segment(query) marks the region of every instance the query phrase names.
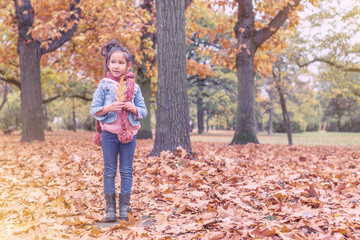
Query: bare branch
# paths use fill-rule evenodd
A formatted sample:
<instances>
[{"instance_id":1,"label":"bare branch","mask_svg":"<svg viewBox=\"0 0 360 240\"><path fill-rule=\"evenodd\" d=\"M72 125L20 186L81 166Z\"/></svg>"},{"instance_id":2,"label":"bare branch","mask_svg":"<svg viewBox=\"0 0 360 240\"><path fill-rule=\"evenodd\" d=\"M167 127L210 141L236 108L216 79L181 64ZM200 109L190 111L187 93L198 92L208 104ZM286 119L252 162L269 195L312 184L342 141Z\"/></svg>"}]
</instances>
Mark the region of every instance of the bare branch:
<instances>
[{"instance_id":1,"label":"bare branch","mask_svg":"<svg viewBox=\"0 0 360 240\"><path fill-rule=\"evenodd\" d=\"M185 0L185 11L193 1L194 0Z\"/></svg>"},{"instance_id":2,"label":"bare branch","mask_svg":"<svg viewBox=\"0 0 360 240\"><path fill-rule=\"evenodd\" d=\"M92 98L90 98L86 97L85 93L84 95L73 95L70 97L75 98L81 99L87 101L92 101Z\"/></svg>"},{"instance_id":3,"label":"bare branch","mask_svg":"<svg viewBox=\"0 0 360 240\"><path fill-rule=\"evenodd\" d=\"M55 96L47 99L43 99L42 103L45 104L49 103L63 96L63 94L59 94Z\"/></svg>"},{"instance_id":4,"label":"bare branch","mask_svg":"<svg viewBox=\"0 0 360 240\"><path fill-rule=\"evenodd\" d=\"M308 62L301 64L296 58L296 62L299 67L305 67L315 62L322 62L327 64L340 70L347 72L360 72L360 68L349 68L345 66L337 64L336 63L326 59L320 58L314 58L314 59Z\"/></svg>"},{"instance_id":5,"label":"bare branch","mask_svg":"<svg viewBox=\"0 0 360 240\"><path fill-rule=\"evenodd\" d=\"M61 37L54 40L50 39L46 40L50 42L47 48L43 47L41 49L41 55L51 52L57 49L63 45L63 44L69 40L70 40L77 28L78 22L80 18L81 10L79 6L80 0L72 0L70 4L70 11L73 12L70 17L71 18L67 19L64 25L64 29L67 29L67 25L71 23L73 23L72 27L69 29L65 31L58 31L61 33Z\"/></svg>"},{"instance_id":6,"label":"bare branch","mask_svg":"<svg viewBox=\"0 0 360 240\"><path fill-rule=\"evenodd\" d=\"M265 41L278 31L277 30L284 24L284 23L288 18L288 16L291 10L292 10L298 6L301 0L293 0L294 4L288 4L288 6L283 9L272 19L268 25L268 27L262 28L262 29L255 32L255 41L258 48L264 41Z\"/></svg>"},{"instance_id":7,"label":"bare branch","mask_svg":"<svg viewBox=\"0 0 360 240\"><path fill-rule=\"evenodd\" d=\"M4 76L0 75L0 80L4 80L3 81L13 85L17 87L21 90L21 84L20 80L10 77L5 78ZM0 72L1 74L3 73L1 72Z\"/></svg>"},{"instance_id":8,"label":"bare branch","mask_svg":"<svg viewBox=\"0 0 360 240\"><path fill-rule=\"evenodd\" d=\"M90 98L86 96L86 92L85 92L81 95L76 94L72 95L67 95L63 92L64 93L59 93L58 95L48 98L49 99L45 99L42 101L44 105L45 104L46 104L51 102L61 97L76 98L81 99L85 101L92 101L92 98Z\"/></svg>"},{"instance_id":9,"label":"bare branch","mask_svg":"<svg viewBox=\"0 0 360 240\"><path fill-rule=\"evenodd\" d=\"M5 83L5 87L3 95L3 100L1 104L0 105L0 110L1 110L7 101L8 87L7 83L6 85Z\"/></svg>"},{"instance_id":10,"label":"bare branch","mask_svg":"<svg viewBox=\"0 0 360 240\"><path fill-rule=\"evenodd\" d=\"M353 94L358 97L360 97L360 92L359 91L353 90Z\"/></svg>"}]
</instances>

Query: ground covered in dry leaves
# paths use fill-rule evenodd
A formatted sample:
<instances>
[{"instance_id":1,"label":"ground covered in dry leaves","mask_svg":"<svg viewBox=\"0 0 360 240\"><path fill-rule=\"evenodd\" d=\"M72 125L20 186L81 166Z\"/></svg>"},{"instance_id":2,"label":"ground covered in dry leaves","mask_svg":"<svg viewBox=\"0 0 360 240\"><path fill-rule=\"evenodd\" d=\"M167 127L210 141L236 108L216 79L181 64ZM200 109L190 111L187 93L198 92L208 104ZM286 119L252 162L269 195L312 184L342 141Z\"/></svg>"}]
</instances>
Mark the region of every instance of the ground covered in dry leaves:
<instances>
[{"instance_id":1,"label":"ground covered in dry leaves","mask_svg":"<svg viewBox=\"0 0 360 240\"><path fill-rule=\"evenodd\" d=\"M229 146L221 143L191 143L196 159L190 160L181 149L174 153L164 153L159 157L147 157L153 147L153 140L138 140L134 163L134 180L131 204L132 211L129 222L122 221L108 226L99 223L103 221L105 204L102 189L102 174L103 170L101 149L92 144L92 132L56 132L47 134L45 142L19 143L20 135L0 136L0 239L7 239L208 239L360 239L360 150L331 147L268 145ZM120 180L117 176L118 188Z\"/></svg>"}]
</instances>

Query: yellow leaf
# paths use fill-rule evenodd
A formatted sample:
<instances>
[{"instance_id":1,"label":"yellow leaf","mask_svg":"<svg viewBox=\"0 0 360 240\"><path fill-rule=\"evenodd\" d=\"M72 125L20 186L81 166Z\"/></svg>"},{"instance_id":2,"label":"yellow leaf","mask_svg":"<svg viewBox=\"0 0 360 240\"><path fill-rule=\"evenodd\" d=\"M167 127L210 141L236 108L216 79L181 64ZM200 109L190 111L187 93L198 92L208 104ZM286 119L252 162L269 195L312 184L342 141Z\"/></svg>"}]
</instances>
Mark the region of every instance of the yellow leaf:
<instances>
[{"instance_id":1,"label":"yellow leaf","mask_svg":"<svg viewBox=\"0 0 360 240\"><path fill-rule=\"evenodd\" d=\"M53 203L54 206L56 207L60 207L63 203L65 201L64 197L61 196L57 198Z\"/></svg>"},{"instance_id":2,"label":"yellow leaf","mask_svg":"<svg viewBox=\"0 0 360 240\"><path fill-rule=\"evenodd\" d=\"M63 223L63 224L68 225L72 225L76 226L88 224L88 223L82 220L78 217L76 217L72 220L69 219L64 222Z\"/></svg>"},{"instance_id":3,"label":"yellow leaf","mask_svg":"<svg viewBox=\"0 0 360 240\"><path fill-rule=\"evenodd\" d=\"M334 228L334 230L332 231L337 232L342 234L346 234L350 232L346 229L342 228Z\"/></svg>"},{"instance_id":4,"label":"yellow leaf","mask_svg":"<svg viewBox=\"0 0 360 240\"><path fill-rule=\"evenodd\" d=\"M90 233L91 236L97 237L103 233L102 231L96 228L95 228L91 230Z\"/></svg>"},{"instance_id":5,"label":"yellow leaf","mask_svg":"<svg viewBox=\"0 0 360 240\"><path fill-rule=\"evenodd\" d=\"M25 222L25 223L15 227L13 231L14 231L15 234L19 234L24 232L28 232L30 228L34 227L40 224L38 221L33 221L31 217Z\"/></svg>"},{"instance_id":6,"label":"yellow leaf","mask_svg":"<svg viewBox=\"0 0 360 240\"><path fill-rule=\"evenodd\" d=\"M125 99L125 94L127 90L127 86L125 86L124 75L119 82L116 90L116 101L118 101L123 102Z\"/></svg>"},{"instance_id":7,"label":"yellow leaf","mask_svg":"<svg viewBox=\"0 0 360 240\"><path fill-rule=\"evenodd\" d=\"M283 233L287 233L293 231L290 229L285 225L281 228L280 232L281 231Z\"/></svg>"},{"instance_id":8,"label":"yellow leaf","mask_svg":"<svg viewBox=\"0 0 360 240\"><path fill-rule=\"evenodd\" d=\"M46 50L47 49L49 48L49 42L47 41L46 41L42 42L42 44L40 46L40 48L44 48L44 46Z\"/></svg>"}]
</instances>

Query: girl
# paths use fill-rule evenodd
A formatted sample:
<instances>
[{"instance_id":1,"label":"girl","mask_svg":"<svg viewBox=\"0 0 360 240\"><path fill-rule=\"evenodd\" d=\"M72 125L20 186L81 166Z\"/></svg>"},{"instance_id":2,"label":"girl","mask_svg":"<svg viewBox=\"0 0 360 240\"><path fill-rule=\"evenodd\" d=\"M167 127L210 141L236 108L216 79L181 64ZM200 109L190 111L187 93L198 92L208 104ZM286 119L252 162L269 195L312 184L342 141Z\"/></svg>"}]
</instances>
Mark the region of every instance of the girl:
<instances>
[{"instance_id":1,"label":"girl","mask_svg":"<svg viewBox=\"0 0 360 240\"><path fill-rule=\"evenodd\" d=\"M129 71L132 65L132 58L128 49L120 45L116 40L112 40L101 49L101 55L105 57L105 69L106 77L101 80L93 96L90 112L97 121L97 128L101 133L100 138L94 138L94 142L102 146L104 165L104 173L103 177L106 206L105 222L116 222L116 206L115 179L119 157L119 167L121 179L121 191L119 195L119 219L128 221L128 216L130 197L132 185L132 167L136 142L136 134L140 127L139 119L146 117L147 111L141 92L140 88L134 81L135 75Z\"/></svg>"}]
</instances>

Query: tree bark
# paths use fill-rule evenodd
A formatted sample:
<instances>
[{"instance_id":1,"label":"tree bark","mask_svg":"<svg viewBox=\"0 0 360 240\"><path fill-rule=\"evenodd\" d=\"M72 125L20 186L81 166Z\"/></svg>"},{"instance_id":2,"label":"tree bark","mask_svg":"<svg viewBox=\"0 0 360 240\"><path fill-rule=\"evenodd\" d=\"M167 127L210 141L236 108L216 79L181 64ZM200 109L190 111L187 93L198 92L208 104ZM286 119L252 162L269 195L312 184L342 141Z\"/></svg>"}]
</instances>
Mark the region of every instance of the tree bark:
<instances>
[{"instance_id":1,"label":"tree bark","mask_svg":"<svg viewBox=\"0 0 360 240\"><path fill-rule=\"evenodd\" d=\"M72 102L72 106L73 104L72 108L72 112L73 128L73 132L76 132L77 130L76 114L75 100L73 97Z\"/></svg>"},{"instance_id":2,"label":"tree bark","mask_svg":"<svg viewBox=\"0 0 360 240\"><path fill-rule=\"evenodd\" d=\"M209 132L209 127L210 129L209 124L209 120L210 116L209 111L207 108L206 111L207 115L206 113L207 116L206 121L206 131Z\"/></svg>"},{"instance_id":3,"label":"tree bark","mask_svg":"<svg viewBox=\"0 0 360 240\"><path fill-rule=\"evenodd\" d=\"M257 126L256 124L257 128L257 134L258 132L262 132L264 131L263 118L263 114L261 112L260 106L258 106L258 115Z\"/></svg>"},{"instance_id":4,"label":"tree bark","mask_svg":"<svg viewBox=\"0 0 360 240\"><path fill-rule=\"evenodd\" d=\"M4 86L3 96L3 100L1 104L0 105L0 112L1 110L7 101L8 87L8 86L6 83Z\"/></svg>"},{"instance_id":5,"label":"tree bark","mask_svg":"<svg viewBox=\"0 0 360 240\"><path fill-rule=\"evenodd\" d=\"M36 41L31 41L27 43L28 39L24 38L19 33L18 46L17 45L20 62L21 82L21 98L22 120L22 134L21 141L28 142L35 140L43 141L45 140L44 129L44 123L42 103L42 99L40 69L40 60L41 56L40 51L40 42Z\"/></svg>"},{"instance_id":6,"label":"tree bark","mask_svg":"<svg viewBox=\"0 0 360 240\"><path fill-rule=\"evenodd\" d=\"M198 134L202 134L204 130L204 115L203 104L203 100L201 96L198 96L196 103L197 109L197 113L198 129Z\"/></svg>"},{"instance_id":7,"label":"tree bark","mask_svg":"<svg viewBox=\"0 0 360 240\"><path fill-rule=\"evenodd\" d=\"M174 0L156 0L156 6L157 18L158 68L157 108L156 113L156 129L154 147L150 155L153 156L159 156L162 151L168 150L172 152L179 146L183 147L187 152L191 152L190 135L188 130L189 126L189 112L186 81L186 52L185 29L185 2Z\"/></svg>"},{"instance_id":8,"label":"tree bark","mask_svg":"<svg viewBox=\"0 0 360 240\"><path fill-rule=\"evenodd\" d=\"M256 30L254 25L255 17L253 10L253 0L237 0L238 6L237 14L238 18L234 30L237 40L236 66L237 70L238 86L238 105L235 132L231 144L259 143L256 136L255 102L254 71L254 55L259 46L274 34L283 24L287 19L290 11L296 7L299 4L300 0L294 0L281 10L278 13L269 23L267 26L259 30Z\"/></svg>"},{"instance_id":9,"label":"tree bark","mask_svg":"<svg viewBox=\"0 0 360 240\"><path fill-rule=\"evenodd\" d=\"M269 113L268 126L268 135L273 135L273 123L274 109L272 107L269 109Z\"/></svg>"},{"instance_id":10,"label":"tree bark","mask_svg":"<svg viewBox=\"0 0 360 240\"><path fill-rule=\"evenodd\" d=\"M254 22L252 0L246 0L244 1L239 1L238 12L238 21L235 27L235 33L238 40L237 47L238 51L236 55L236 64L238 84L238 103L236 123L234 137L231 142L231 144L259 143L256 137L255 101L255 89L254 78L255 74L254 69L254 55L256 50L256 46L253 41L254 35Z\"/></svg>"},{"instance_id":11,"label":"tree bark","mask_svg":"<svg viewBox=\"0 0 360 240\"><path fill-rule=\"evenodd\" d=\"M337 125L337 131L340 132L341 126L341 119L342 115L338 114Z\"/></svg>"},{"instance_id":12,"label":"tree bark","mask_svg":"<svg viewBox=\"0 0 360 240\"><path fill-rule=\"evenodd\" d=\"M141 129L137 132L137 139L152 139L153 137L151 123L151 113L150 109L151 105L151 78L146 78L145 73L146 69L145 66L140 66L138 70L138 75L141 79L139 85L142 91L145 103L148 109L148 114L146 118L140 120L141 125ZM141 37L141 46L140 51L145 48L145 41L149 39L153 42L152 48L155 49L156 47L156 32L148 32L148 27L154 24L154 20L153 17L150 21L145 24L146 26L142 29L143 33ZM145 10L152 14L154 13L153 8L154 0L144 0L140 7ZM153 66L156 60L155 58L144 55L144 59L143 62L147 62ZM185 9L191 4L193 0L185 0Z\"/></svg>"},{"instance_id":13,"label":"tree bark","mask_svg":"<svg viewBox=\"0 0 360 240\"><path fill-rule=\"evenodd\" d=\"M273 69L273 71L273 75L275 83L280 99L281 108L282 108L283 119L286 129L288 140L289 145L293 145L292 136L292 130L290 118L287 110L286 103L286 102L283 89L281 86L281 76L280 72L278 77L277 78Z\"/></svg>"},{"instance_id":14,"label":"tree bark","mask_svg":"<svg viewBox=\"0 0 360 240\"><path fill-rule=\"evenodd\" d=\"M195 83L197 83L198 89L199 91L196 102L197 110L197 114L198 130L198 134L202 134L204 130L204 117L203 100L202 93L204 84L204 80L200 80L200 79Z\"/></svg>"},{"instance_id":15,"label":"tree bark","mask_svg":"<svg viewBox=\"0 0 360 240\"><path fill-rule=\"evenodd\" d=\"M269 112L268 129L268 135L273 135L273 124L274 108L274 101L275 99L274 94L272 89L267 88L267 92L269 96L270 101L269 106Z\"/></svg>"},{"instance_id":16,"label":"tree bark","mask_svg":"<svg viewBox=\"0 0 360 240\"><path fill-rule=\"evenodd\" d=\"M288 140L289 145L293 145L292 136L292 130L291 123L289 115L287 111L286 105L286 101L284 97L284 95L281 88L278 89L280 97L280 101L282 109L284 123L286 127L286 129Z\"/></svg>"}]
</instances>

